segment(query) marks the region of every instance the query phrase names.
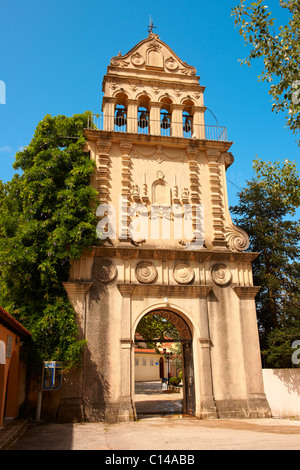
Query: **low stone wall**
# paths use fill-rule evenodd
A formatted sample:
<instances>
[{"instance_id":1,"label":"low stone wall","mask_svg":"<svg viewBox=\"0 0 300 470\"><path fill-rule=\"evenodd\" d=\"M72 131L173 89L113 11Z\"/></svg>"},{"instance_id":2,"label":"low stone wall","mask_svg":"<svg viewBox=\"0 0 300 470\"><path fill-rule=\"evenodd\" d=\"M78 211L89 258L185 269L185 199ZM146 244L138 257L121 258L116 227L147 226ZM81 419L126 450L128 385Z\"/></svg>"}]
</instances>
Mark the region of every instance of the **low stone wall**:
<instances>
[{"instance_id":1,"label":"low stone wall","mask_svg":"<svg viewBox=\"0 0 300 470\"><path fill-rule=\"evenodd\" d=\"M263 378L266 397L269 403L273 417L300 417L300 368L293 369L263 369Z\"/></svg>"}]
</instances>

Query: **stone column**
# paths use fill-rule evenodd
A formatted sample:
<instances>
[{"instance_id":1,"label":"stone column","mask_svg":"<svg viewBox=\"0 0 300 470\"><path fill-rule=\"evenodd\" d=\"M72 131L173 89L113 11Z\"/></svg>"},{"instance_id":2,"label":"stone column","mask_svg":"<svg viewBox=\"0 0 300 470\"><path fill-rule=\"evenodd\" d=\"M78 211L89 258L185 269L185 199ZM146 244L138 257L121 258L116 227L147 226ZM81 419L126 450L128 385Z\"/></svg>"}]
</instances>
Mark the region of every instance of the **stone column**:
<instances>
[{"instance_id":1,"label":"stone column","mask_svg":"<svg viewBox=\"0 0 300 470\"><path fill-rule=\"evenodd\" d=\"M204 115L206 108L201 106L194 106L192 110L193 116L193 126L192 135L196 135L194 136L199 139L204 139L206 138L205 131L205 126Z\"/></svg>"},{"instance_id":2,"label":"stone column","mask_svg":"<svg viewBox=\"0 0 300 470\"><path fill-rule=\"evenodd\" d=\"M184 105L177 104L173 104L171 108L172 112L171 133L172 137L183 137L183 119L182 112L183 114Z\"/></svg>"},{"instance_id":3,"label":"stone column","mask_svg":"<svg viewBox=\"0 0 300 470\"><path fill-rule=\"evenodd\" d=\"M260 349L255 302L255 296L261 288L254 286L235 286L233 288L240 300L240 308L242 335L242 340L244 356L244 363L247 393L248 408L249 418L260 418L271 417L271 411L265 395L263 382Z\"/></svg>"},{"instance_id":4,"label":"stone column","mask_svg":"<svg viewBox=\"0 0 300 470\"><path fill-rule=\"evenodd\" d=\"M127 102L127 132L132 133L137 133L138 131L137 127L138 125L138 110L139 102L138 100L128 99Z\"/></svg>"},{"instance_id":5,"label":"stone column","mask_svg":"<svg viewBox=\"0 0 300 470\"><path fill-rule=\"evenodd\" d=\"M113 131L114 129L114 120L115 108L117 103L117 99L116 98L108 97L104 97L103 100L103 130L109 131Z\"/></svg>"},{"instance_id":6,"label":"stone column","mask_svg":"<svg viewBox=\"0 0 300 470\"><path fill-rule=\"evenodd\" d=\"M121 329L121 378L120 401L119 421L134 420L135 412L133 403L134 383L132 383L133 377L132 365L133 345L131 334L131 295L134 289L132 285L125 284L118 287L122 295Z\"/></svg>"},{"instance_id":7,"label":"stone column","mask_svg":"<svg viewBox=\"0 0 300 470\"><path fill-rule=\"evenodd\" d=\"M200 418L205 419L216 419L218 416L214 399L212 377L211 350L211 344L208 320L207 296L210 291L211 287L206 287L206 288L199 300L200 320L200 333L201 337L199 338L200 346L200 399Z\"/></svg>"},{"instance_id":8,"label":"stone column","mask_svg":"<svg viewBox=\"0 0 300 470\"><path fill-rule=\"evenodd\" d=\"M150 115L149 119L150 123L150 132L148 132L152 135L161 135L161 126L160 128L161 122L161 118L160 113L162 105L162 103L156 102L150 102Z\"/></svg>"}]
</instances>

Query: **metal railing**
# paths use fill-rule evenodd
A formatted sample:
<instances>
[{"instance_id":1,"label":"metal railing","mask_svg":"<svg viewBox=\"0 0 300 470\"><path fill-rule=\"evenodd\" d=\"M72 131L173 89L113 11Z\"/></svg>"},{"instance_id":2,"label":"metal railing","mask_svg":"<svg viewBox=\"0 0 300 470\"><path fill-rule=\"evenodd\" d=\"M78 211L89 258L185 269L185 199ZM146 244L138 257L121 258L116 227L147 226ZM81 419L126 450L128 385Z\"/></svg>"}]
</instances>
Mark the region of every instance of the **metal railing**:
<instances>
[{"instance_id":1,"label":"metal railing","mask_svg":"<svg viewBox=\"0 0 300 470\"><path fill-rule=\"evenodd\" d=\"M107 116L102 114L93 114L88 119L88 129L119 132L126 133L134 133L148 135L159 135L167 137L175 137L192 138L206 140L227 142L227 131L226 127L208 125L194 124L192 121L190 126L186 126L183 122L170 122L170 124L166 126L162 121L156 121L148 119L128 118L126 116L119 118L115 116Z\"/></svg>"}]
</instances>

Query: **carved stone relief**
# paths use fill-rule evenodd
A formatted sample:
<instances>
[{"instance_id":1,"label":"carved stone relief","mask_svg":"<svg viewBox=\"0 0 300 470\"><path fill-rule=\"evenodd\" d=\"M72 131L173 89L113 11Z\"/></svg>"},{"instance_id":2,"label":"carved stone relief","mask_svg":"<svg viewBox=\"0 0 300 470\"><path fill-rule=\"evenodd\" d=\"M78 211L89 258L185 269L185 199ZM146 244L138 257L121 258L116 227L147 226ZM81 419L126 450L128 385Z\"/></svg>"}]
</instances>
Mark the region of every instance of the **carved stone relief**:
<instances>
[{"instance_id":1,"label":"carved stone relief","mask_svg":"<svg viewBox=\"0 0 300 470\"><path fill-rule=\"evenodd\" d=\"M185 75L196 75L196 68L183 61L164 43L160 39L158 35L154 34L150 34L148 38L142 41L136 46L134 51L129 52L123 56L121 53L111 59L110 65L123 68L127 68L130 64L135 67L141 68L141 67L157 69L168 71L172 73L181 73Z\"/></svg>"},{"instance_id":2,"label":"carved stone relief","mask_svg":"<svg viewBox=\"0 0 300 470\"><path fill-rule=\"evenodd\" d=\"M138 281L142 283L150 283L154 281L157 277L157 272L156 268L151 262L147 261L143 261L138 263L135 269L135 274Z\"/></svg>"},{"instance_id":3,"label":"carved stone relief","mask_svg":"<svg viewBox=\"0 0 300 470\"><path fill-rule=\"evenodd\" d=\"M117 274L117 269L115 265L111 260L107 259L101 259L101 260L97 262L96 266L94 268L94 272L95 276L100 282L107 283L112 281L116 278Z\"/></svg>"},{"instance_id":4,"label":"carved stone relief","mask_svg":"<svg viewBox=\"0 0 300 470\"><path fill-rule=\"evenodd\" d=\"M239 227L238 227L232 223L230 226L226 226L224 231L225 233L225 238L227 242L229 249L233 251L246 251L249 246L249 239L248 235L244 230Z\"/></svg>"},{"instance_id":5,"label":"carved stone relief","mask_svg":"<svg viewBox=\"0 0 300 470\"><path fill-rule=\"evenodd\" d=\"M144 65L145 61L143 57L140 53L137 52L131 56L131 60L132 64L136 66L140 66Z\"/></svg>"},{"instance_id":6,"label":"carved stone relief","mask_svg":"<svg viewBox=\"0 0 300 470\"><path fill-rule=\"evenodd\" d=\"M175 280L180 284L186 284L190 282L194 279L194 271L190 266L185 263L179 263L174 267L173 271L173 275Z\"/></svg>"},{"instance_id":7,"label":"carved stone relief","mask_svg":"<svg viewBox=\"0 0 300 470\"><path fill-rule=\"evenodd\" d=\"M173 71L177 70L179 66L177 62L173 57L170 57L165 60L165 65L168 70Z\"/></svg>"},{"instance_id":8,"label":"carved stone relief","mask_svg":"<svg viewBox=\"0 0 300 470\"><path fill-rule=\"evenodd\" d=\"M230 270L225 264L217 263L212 267L211 271L211 275L214 282L218 285L224 285L228 284L231 280L232 278L232 274Z\"/></svg>"}]
</instances>

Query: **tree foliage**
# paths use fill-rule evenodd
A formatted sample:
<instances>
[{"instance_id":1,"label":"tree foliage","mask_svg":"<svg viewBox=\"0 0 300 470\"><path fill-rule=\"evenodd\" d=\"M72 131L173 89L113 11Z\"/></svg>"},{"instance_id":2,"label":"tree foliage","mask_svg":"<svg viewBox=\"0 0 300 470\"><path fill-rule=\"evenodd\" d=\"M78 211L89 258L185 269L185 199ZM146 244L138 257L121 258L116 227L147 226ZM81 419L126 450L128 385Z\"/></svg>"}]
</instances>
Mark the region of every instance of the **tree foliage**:
<instances>
[{"instance_id":1,"label":"tree foliage","mask_svg":"<svg viewBox=\"0 0 300 470\"><path fill-rule=\"evenodd\" d=\"M232 13L235 18L234 22L239 28L239 32L243 37L246 45L250 45L251 49L249 56L242 60L242 64L247 64L250 66L252 60L262 58L264 64L264 68L259 79L263 81L266 80L272 84L269 92L274 100L273 108L276 112L281 111L287 112L287 124L293 132L299 131L300 125L300 77L299 73L300 53L300 0L290 0L288 1L280 0L280 6L288 12L290 17L287 25L277 25L275 17L274 19L268 6L263 4L262 0L254 1L247 6L245 0L241 0L240 5L233 8Z\"/></svg>"},{"instance_id":2,"label":"tree foliage","mask_svg":"<svg viewBox=\"0 0 300 470\"><path fill-rule=\"evenodd\" d=\"M180 336L178 331L176 327L170 321L165 319L158 315L149 314L143 317L138 324L136 331L136 339L143 340L147 345L147 347L151 347L156 348L157 343L164 343L168 342L168 339L176 340L180 340Z\"/></svg>"},{"instance_id":3,"label":"tree foliage","mask_svg":"<svg viewBox=\"0 0 300 470\"><path fill-rule=\"evenodd\" d=\"M90 184L90 178L94 170L94 165L83 148L85 141L83 130L86 126L89 112L71 117L47 115L38 125L30 144L16 155L14 168L21 170L21 175L15 174L11 181L0 185L0 202L1 206L0 221L0 303L8 311L31 332L37 360L62 360L66 366L77 363L83 342L78 341L78 332L73 308L69 302L62 283L68 279L71 260L78 259L83 249L97 244L95 211L93 205L97 194Z\"/></svg>"},{"instance_id":4,"label":"tree foliage","mask_svg":"<svg viewBox=\"0 0 300 470\"><path fill-rule=\"evenodd\" d=\"M300 337L300 265L299 261L300 247L300 224L295 218L295 208L300 207L300 181L295 163L286 160L282 165L278 162L273 163L260 161L256 159L253 164L256 176L247 182L247 187L239 193L239 204L230 210L237 215L236 223L240 226L249 234L250 242L249 250L260 254L253 264L254 284L262 287L256 298L258 322L261 338L261 343L267 363L278 367L280 354L277 352L285 345L289 342L288 354L282 357L282 364L290 363L292 353L290 348L293 340Z\"/></svg>"}]
</instances>

